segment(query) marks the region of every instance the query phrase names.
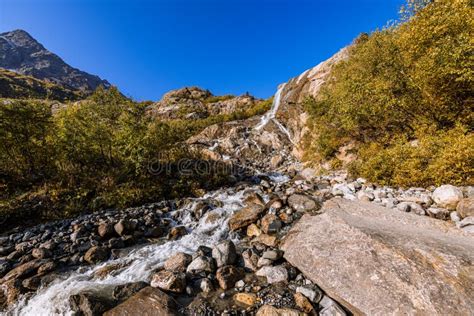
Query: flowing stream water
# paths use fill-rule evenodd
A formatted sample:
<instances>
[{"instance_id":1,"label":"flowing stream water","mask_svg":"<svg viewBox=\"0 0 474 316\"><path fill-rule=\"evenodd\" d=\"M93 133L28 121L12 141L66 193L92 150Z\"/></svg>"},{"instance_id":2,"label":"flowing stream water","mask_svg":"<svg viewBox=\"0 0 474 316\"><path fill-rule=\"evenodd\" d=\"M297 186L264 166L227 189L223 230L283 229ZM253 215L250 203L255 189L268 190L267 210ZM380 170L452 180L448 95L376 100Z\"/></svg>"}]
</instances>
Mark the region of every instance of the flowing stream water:
<instances>
[{"instance_id":1,"label":"flowing stream water","mask_svg":"<svg viewBox=\"0 0 474 316\"><path fill-rule=\"evenodd\" d=\"M268 196L263 194L258 186L242 188L238 191L234 188L221 189L207 194L201 199L194 199L193 202L173 211L167 215L171 218L175 218L174 225L184 225L189 233L178 240L161 243L138 246L123 257L93 266L79 268L75 271L60 276L54 281L46 286L41 288L31 297L23 297L5 315L33 315L37 316L56 315L73 315L69 302L69 296L86 291L103 295L110 294L115 286L132 282L149 281L154 270L162 265L166 259L177 252L193 253L201 245L211 247L220 241L226 239L231 239L235 241L237 237L230 234L227 223L231 215L242 207L246 196L250 192L258 192L268 201ZM205 221L208 217L204 216L198 221L192 218L190 210L202 199L213 199L220 202L221 206L211 210L218 215L218 219L214 221ZM96 277L96 272L110 264L122 267L114 271L102 279ZM288 178L279 174L268 174L269 178L274 182L286 182Z\"/></svg>"}]
</instances>

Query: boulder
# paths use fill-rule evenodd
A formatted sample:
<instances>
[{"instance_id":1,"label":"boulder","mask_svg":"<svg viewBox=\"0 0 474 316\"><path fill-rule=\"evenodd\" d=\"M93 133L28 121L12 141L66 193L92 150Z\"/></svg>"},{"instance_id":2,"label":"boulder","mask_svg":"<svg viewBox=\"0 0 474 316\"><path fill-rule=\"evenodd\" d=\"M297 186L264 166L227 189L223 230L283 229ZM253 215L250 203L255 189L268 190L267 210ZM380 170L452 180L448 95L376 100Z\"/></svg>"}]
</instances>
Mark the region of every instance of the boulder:
<instances>
[{"instance_id":1,"label":"boulder","mask_svg":"<svg viewBox=\"0 0 474 316\"><path fill-rule=\"evenodd\" d=\"M441 207L446 208L450 210L455 210L458 203L463 198L463 194L461 190L457 187L450 185L442 185L436 189L433 193L432 197L436 204L437 204Z\"/></svg>"},{"instance_id":2,"label":"boulder","mask_svg":"<svg viewBox=\"0 0 474 316\"><path fill-rule=\"evenodd\" d=\"M30 261L19 266L8 272L0 281L2 282L11 280L16 279L20 279L28 277L33 275L36 274L38 268L46 262L45 260L36 259L31 261Z\"/></svg>"},{"instance_id":3,"label":"boulder","mask_svg":"<svg viewBox=\"0 0 474 316\"><path fill-rule=\"evenodd\" d=\"M168 235L168 239L172 240L176 240L187 234L187 231L185 226L178 226L171 228L171 229Z\"/></svg>"},{"instance_id":4,"label":"boulder","mask_svg":"<svg viewBox=\"0 0 474 316\"><path fill-rule=\"evenodd\" d=\"M276 233L281 229L282 225L282 223L278 217L273 214L268 214L263 217L261 221L261 225L262 231L266 234L272 234Z\"/></svg>"},{"instance_id":5,"label":"boulder","mask_svg":"<svg viewBox=\"0 0 474 316\"><path fill-rule=\"evenodd\" d=\"M468 314L474 313L474 241L473 237L454 227L450 223L423 216L389 210L376 204L334 198L326 202L322 209L323 214L315 216L304 215L288 234L282 245L287 261L304 273L304 275L355 314L381 315L404 314L427 314L431 315Z\"/></svg>"},{"instance_id":6,"label":"boulder","mask_svg":"<svg viewBox=\"0 0 474 316\"><path fill-rule=\"evenodd\" d=\"M288 281L288 272L286 268L282 265L278 265L280 266L265 266L260 269L256 272L256 275L259 276L266 277L268 283L270 284L280 282L284 282Z\"/></svg>"},{"instance_id":7,"label":"boulder","mask_svg":"<svg viewBox=\"0 0 474 316\"><path fill-rule=\"evenodd\" d=\"M213 259L206 256L199 256L191 262L188 266L186 270L187 273L191 274L212 273L215 271L215 263Z\"/></svg>"},{"instance_id":8,"label":"boulder","mask_svg":"<svg viewBox=\"0 0 474 316\"><path fill-rule=\"evenodd\" d=\"M470 216L474 216L474 198L463 198L457 205L456 210L459 215L461 218L465 218Z\"/></svg>"},{"instance_id":9,"label":"boulder","mask_svg":"<svg viewBox=\"0 0 474 316\"><path fill-rule=\"evenodd\" d=\"M119 305L103 314L105 316L122 316L137 315L150 316L154 315L167 316L176 316L180 314L177 312L178 306L174 299L167 295L167 294L156 288L150 287L146 287Z\"/></svg>"},{"instance_id":10,"label":"boulder","mask_svg":"<svg viewBox=\"0 0 474 316\"><path fill-rule=\"evenodd\" d=\"M295 293L294 296L295 303L297 307L301 310L306 313L310 313L314 311L314 308L310 301L304 295L300 293Z\"/></svg>"},{"instance_id":11,"label":"boulder","mask_svg":"<svg viewBox=\"0 0 474 316\"><path fill-rule=\"evenodd\" d=\"M187 267L191 262L192 260L192 256L188 254L182 252L178 252L167 260L166 260L164 264L164 268L169 271L176 272L185 272Z\"/></svg>"},{"instance_id":12,"label":"boulder","mask_svg":"<svg viewBox=\"0 0 474 316\"><path fill-rule=\"evenodd\" d=\"M102 238L106 238L111 237L114 235L115 231L114 225L111 223L103 222L99 224L98 229L98 235Z\"/></svg>"},{"instance_id":13,"label":"boulder","mask_svg":"<svg viewBox=\"0 0 474 316\"><path fill-rule=\"evenodd\" d=\"M244 277L244 272L242 268L240 268L228 265L223 267L219 268L216 273L216 278L218 282L220 287L224 290L230 289L230 288L234 287L235 283Z\"/></svg>"},{"instance_id":14,"label":"boulder","mask_svg":"<svg viewBox=\"0 0 474 316\"><path fill-rule=\"evenodd\" d=\"M234 264L237 258L237 254L235 246L233 242L229 240L225 240L220 242L212 249L212 256L215 260L218 268L226 265L230 265Z\"/></svg>"},{"instance_id":15,"label":"boulder","mask_svg":"<svg viewBox=\"0 0 474 316\"><path fill-rule=\"evenodd\" d=\"M50 250L43 248L36 248L32 250L32 256L37 259L43 259L51 257L52 254Z\"/></svg>"},{"instance_id":16,"label":"boulder","mask_svg":"<svg viewBox=\"0 0 474 316\"><path fill-rule=\"evenodd\" d=\"M229 220L229 226L230 230L234 231L247 226L257 221L259 217L265 210L264 206L257 204L249 204L249 205L236 212Z\"/></svg>"},{"instance_id":17,"label":"boulder","mask_svg":"<svg viewBox=\"0 0 474 316\"><path fill-rule=\"evenodd\" d=\"M113 306L113 302L111 300L92 293L85 292L73 295L69 297L69 301L71 308L75 315L79 315L90 316L100 315L104 312L109 309Z\"/></svg>"},{"instance_id":18,"label":"boulder","mask_svg":"<svg viewBox=\"0 0 474 316\"><path fill-rule=\"evenodd\" d=\"M119 222L114 225L114 229L116 233L120 236L128 235L133 233L136 227L136 223L128 220L122 219Z\"/></svg>"},{"instance_id":19,"label":"boulder","mask_svg":"<svg viewBox=\"0 0 474 316\"><path fill-rule=\"evenodd\" d=\"M149 285L145 282L141 281L137 282L129 283L125 284L116 286L113 290L112 295L113 299L117 301L117 302L121 302L127 299L144 288L148 286Z\"/></svg>"}]
</instances>

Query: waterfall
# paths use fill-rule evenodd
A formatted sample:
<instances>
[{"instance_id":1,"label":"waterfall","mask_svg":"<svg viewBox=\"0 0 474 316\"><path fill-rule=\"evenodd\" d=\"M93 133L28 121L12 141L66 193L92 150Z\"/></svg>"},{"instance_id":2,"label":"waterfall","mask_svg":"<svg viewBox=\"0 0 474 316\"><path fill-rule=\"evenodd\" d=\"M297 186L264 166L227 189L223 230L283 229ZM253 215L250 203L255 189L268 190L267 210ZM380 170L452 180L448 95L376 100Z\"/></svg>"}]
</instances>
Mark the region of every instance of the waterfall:
<instances>
[{"instance_id":1,"label":"waterfall","mask_svg":"<svg viewBox=\"0 0 474 316\"><path fill-rule=\"evenodd\" d=\"M255 126L255 130L260 130L264 128L270 121L273 121L282 132L287 136L289 140L293 143L291 136L289 132L275 117L281 103L281 95L286 85L286 83L282 83L279 87L274 97L271 109L267 112L261 117L261 121Z\"/></svg>"}]
</instances>

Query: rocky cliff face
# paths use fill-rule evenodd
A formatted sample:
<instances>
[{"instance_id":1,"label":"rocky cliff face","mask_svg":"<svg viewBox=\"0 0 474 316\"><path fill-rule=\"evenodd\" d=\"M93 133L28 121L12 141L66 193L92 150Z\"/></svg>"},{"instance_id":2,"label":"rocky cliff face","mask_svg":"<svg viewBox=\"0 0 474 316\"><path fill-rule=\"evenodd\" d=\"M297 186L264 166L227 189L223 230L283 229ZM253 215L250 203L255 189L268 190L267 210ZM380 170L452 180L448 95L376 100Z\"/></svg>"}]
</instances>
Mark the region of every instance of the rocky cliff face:
<instances>
[{"instance_id":1,"label":"rocky cliff face","mask_svg":"<svg viewBox=\"0 0 474 316\"><path fill-rule=\"evenodd\" d=\"M38 79L49 81L70 88L83 91L93 91L100 85L107 87L111 85L105 80L72 67L66 63L57 55L49 51L29 34L22 30L13 30L15 31L0 33L0 68L4 68L22 74L32 76Z\"/></svg>"}]
</instances>

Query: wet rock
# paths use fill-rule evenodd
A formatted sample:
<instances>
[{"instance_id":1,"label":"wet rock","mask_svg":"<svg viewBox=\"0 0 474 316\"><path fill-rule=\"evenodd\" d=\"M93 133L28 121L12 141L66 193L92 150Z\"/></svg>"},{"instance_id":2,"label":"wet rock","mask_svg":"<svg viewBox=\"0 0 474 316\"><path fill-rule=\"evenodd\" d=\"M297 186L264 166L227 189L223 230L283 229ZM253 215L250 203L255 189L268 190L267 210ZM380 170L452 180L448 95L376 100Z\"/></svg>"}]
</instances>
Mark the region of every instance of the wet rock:
<instances>
[{"instance_id":1,"label":"wet rock","mask_svg":"<svg viewBox=\"0 0 474 316\"><path fill-rule=\"evenodd\" d=\"M24 293L24 289L22 285L22 281L18 279L11 279L9 280L1 283L2 287L0 291L6 297L4 298L6 302L4 304L8 306L11 306L17 302L20 295Z\"/></svg>"},{"instance_id":2,"label":"wet rock","mask_svg":"<svg viewBox=\"0 0 474 316\"><path fill-rule=\"evenodd\" d=\"M113 223L103 222L99 224L98 229L98 235L102 238L107 238L112 237L115 233L115 229Z\"/></svg>"},{"instance_id":3,"label":"wet rock","mask_svg":"<svg viewBox=\"0 0 474 316\"><path fill-rule=\"evenodd\" d=\"M474 216L474 198L463 198L457 205L456 210L460 217L463 218L471 216Z\"/></svg>"},{"instance_id":4,"label":"wet rock","mask_svg":"<svg viewBox=\"0 0 474 316\"><path fill-rule=\"evenodd\" d=\"M233 296L233 300L236 302L241 304L247 307L255 305L256 301L257 301L257 297L255 294L251 293L238 293Z\"/></svg>"},{"instance_id":5,"label":"wet rock","mask_svg":"<svg viewBox=\"0 0 474 316\"><path fill-rule=\"evenodd\" d=\"M176 272L185 272L187 267L191 262L192 260L192 256L188 254L181 252L179 252L174 255L167 260L166 260L164 264L164 268L169 271Z\"/></svg>"},{"instance_id":6,"label":"wet rock","mask_svg":"<svg viewBox=\"0 0 474 316\"><path fill-rule=\"evenodd\" d=\"M30 290L35 291L40 287L41 283L41 277L36 275L36 276L31 277L26 279L22 281L22 286L27 289Z\"/></svg>"},{"instance_id":7,"label":"wet rock","mask_svg":"<svg viewBox=\"0 0 474 316\"><path fill-rule=\"evenodd\" d=\"M253 192L247 196L244 202L247 205L256 204L254 205L259 205L263 207L265 206L265 204L264 200L261 196L261 195L255 192Z\"/></svg>"},{"instance_id":8,"label":"wet rock","mask_svg":"<svg viewBox=\"0 0 474 316\"><path fill-rule=\"evenodd\" d=\"M150 228L145 231L144 236L148 238L158 238L162 236L163 236L163 230L161 227L155 226L157 227Z\"/></svg>"},{"instance_id":9,"label":"wet rock","mask_svg":"<svg viewBox=\"0 0 474 316\"><path fill-rule=\"evenodd\" d=\"M118 316L141 315L147 315L178 316L178 306L174 299L167 295L167 294L156 288L150 287L146 287L116 307L104 313L104 316Z\"/></svg>"},{"instance_id":10,"label":"wet rock","mask_svg":"<svg viewBox=\"0 0 474 316\"><path fill-rule=\"evenodd\" d=\"M72 311L80 315L89 316L93 316L102 315L102 313L109 309L114 305L112 301L100 296L93 293L81 293L74 295L70 296L69 301Z\"/></svg>"},{"instance_id":11,"label":"wet rock","mask_svg":"<svg viewBox=\"0 0 474 316\"><path fill-rule=\"evenodd\" d=\"M54 261L50 260L40 265L37 271L38 275L44 275L53 271L56 269L57 265Z\"/></svg>"},{"instance_id":12,"label":"wet rock","mask_svg":"<svg viewBox=\"0 0 474 316\"><path fill-rule=\"evenodd\" d=\"M237 257L236 249L234 243L229 240L225 240L220 242L212 249L212 256L215 260L218 268L227 265L232 265L236 261Z\"/></svg>"},{"instance_id":13,"label":"wet rock","mask_svg":"<svg viewBox=\"0 0 474 316\"><path fill-rule=\"evenodd\" d=\"M303 295L300 293L295 293L294 296L296 306L302 311L306 313L310 313L314 311L314 308L310 301Z\"/></svg>"},{"instance_id":14,"label":"wet rock","mask_svg":"<svg viewBox=\"0 0 474 316\"><path fill-rule=\"evenodd\" d=\"M153 275L152 280L150 284L152 287L156 287L166 291L177 293L183 293L186 287L186 281L185 274L183 273L167 271L168 270L163 270Z\"/></svg>"},{"instance_id":15,"label":"wet rock","mask_svg":"<svg viewBox=\"0 0 474 316\"><path fill-rule=\"evenodd\" d=\"M122 268L124 265L120 263L114 262L111 263L106 265L98 269L94 272L94 276L99 279L103 279L107 277L113 273L113 272L118 270Z\"/></svg>"},{"instance_id":16,"label":"wet rock","mask_svg":"<svg viewBox=\"0 0 474 316\"><path fill-rule=\"evenodd\" d=\"M268 234L272 234L276 233L280 230L282 226L282 222L279 219L279 218L272 214L267 214L262 218L261 223L261 228L264 233Z\"/></svg>"},{"instance_id":17,"label":"wet rock","mask_svg":"<svg viewBox=\"0 0 474 316\"><path fill-rule=\"evenodd\" d=\"M133 234L134 231L136 227L136 223L135 222L123 219L122 218L119 222L114 225L114 229L116 233L120 236L128 235Z\"/></svg>"},{"instance_id":18,"label":"wet rock","mask_svg":"<svg viewBox=\"0 0 474 316\"><path fill-rule=\"evenodd\" d=\"M287 201L289 206L294 210L297 212L312 212L317 211L319 207L315 201L309 197L305 195L299 194L294 194L290 196L289 196Z\"/></svg>"},{"instance_id":19,"label":"wet rock","mask_svg":"<svg viewBox=\"0 0 474 316\"><path fill-rule=\"evenodd\" d=\"M214 259L210 258L206 256L199 256L191 262L188 266L186 270L188 274L213 273L215 270L215 264Z\"/></svg>"},{"instance_id":20,"label":"wet rock","mask_svg":"<svg viewBox=\"0 0 474 316\"><path fill-rule=\"evenodd\" d=\"M149 285L145 282L136 282L132 283L128 283L123 285L116 286L113 291L112 295L113 299L117 301L117 302L121 302L127 299L144 288L148 286Z\"/></svg>"},{"instance_id":21,"label":"wet rock","mask_svg":"<svg viewBox=\"0 0 474 316\"><path fill-rule=\"evenodd\" d=\"M176 240L187 234L187 231L185 226L178 226L171 228L171 229L168 235L168 239L172 240Z\"/></svg>"},{"instance_id":22,"label":"wet rock","mask_svg":"<svg viewBox=\"0 0 474 316\"><path fill-rule=\"evenodd\" d=\"M6 256L8 255L16 249L14 247L4 246L0 246L0 256Z\"/></svg>"},{"instance_id":23,"label":"wet rock","mask_svg":"<svg viewBox=\"0 0 474 316\"><path fill-rule=\"evenodd\" d=\"M344 200L336 198L326 202L323 208L324 213L317 216L304 215L288 234L282 247L285 252L284 258L330 295L339 298L346 308L355 313L374 314L414 314L419 313L440 314L469 314L473 312L474 300L472 293L474 280L471 276L474 259L474 245L471 237L446 222L423 216L417 216L409 213L389 212L384 208L371 203ZM357 284L359 291L354 291L354 284Z\"/></svg>"},{"instance_id":24,"label":"wet rock","mask_svg":"<svg viewBox=\"0 0 474 316\"><path fill-rule=\"evenodd\" d=\"M234 231L247 226L257 221L259 217L265 210L264 206L259 204L250 204L233 214L229 221L229 226L230 230Z\"/></svg>"},{"instance_id":25,"label":"wet rock","mask_svg":"<svg viewBox=\"0 0 474 316\"><path fill-rule=\"evenodd\" d=\"M442 185L433 192L432 197L436 204L441 207L446 208L450 210L455 210L458 203L462 198L463 200L463 195L462 191L458 188L454 186L450 185Z\"/></svg>"},{"instance_id":26,"label":"wet rock","mask_svg":"<svg viewBox=\"0 0 474 316\"><path fill-rule=\"evenodd\" d=\"M45 260L36 259L29 262L23 264L17 267L10 271L3 277L2 281L7 281L15 279L25 278L33 275L36 274L37 270L40 266L46 262Z\"/></svg>"},{"instance_id":27,"label":"wet rock","mask_svg":"<svg viewBox=\"0 0 474 316\"><path fill-rule=\"evenodd\" d=\"M96 246L92 247L85 253L84 258L85 261L90 264L94 264L97 263L102 262L108 259L110 255L110 251L107 248L103 247Z\"/></svg>"},{"instance_id":28,"label":"wet rock","mask_svg":"<svg viewBox=\"0 0 474 316\"><path fill-rule=\"evenodd\" d=\"M229 289L234 287L235 283L244 277L244 273L243 269L233 266L227 265L229 266L224 266L218 269L216 273L216 278L218 282L220 287L225 290Z\"/></svg>"},{"instance_id":29,"label":"wet rock","mask_svg":"<svg viewBox=\"0 0 474 316\"><path fill-rule=\"evenodd\" d=\"M284 282L288 281L288 272L287 270L284 266L280 265L279 266L275 266L273 267L269 266L265 266L260 269L256 272L256 275L259 276L266 277L267 282L270 284L280 282Z\"/></svg>"},{"instance_id":30,"label":"wet rock","mask_svg":"<svg viewBox=\"0 0 474 316\"><path fill-rule=\"evenodd\" d=\"M34 248L32 252L32 256L37 259L43 259L51 257L52 255L51 251L47 249L43 248Z\"/></svg>"}]
</instances>

